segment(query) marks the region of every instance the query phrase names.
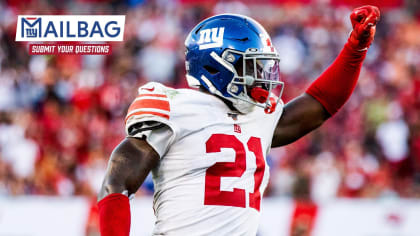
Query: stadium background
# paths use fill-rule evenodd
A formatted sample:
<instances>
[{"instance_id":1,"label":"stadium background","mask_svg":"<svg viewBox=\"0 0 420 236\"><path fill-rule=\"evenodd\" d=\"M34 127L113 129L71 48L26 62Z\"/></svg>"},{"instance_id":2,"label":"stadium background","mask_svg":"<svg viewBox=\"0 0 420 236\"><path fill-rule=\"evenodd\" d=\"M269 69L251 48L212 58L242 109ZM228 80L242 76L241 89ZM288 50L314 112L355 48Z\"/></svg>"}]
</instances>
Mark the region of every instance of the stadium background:
<instances>
[{"instance_id":1,"label":"stadium background","mask_svg":"<svg viewBox=\"0 0 420 236\"><path fill-rule=\"evenodd\" d=\"M285 225L283 233L295 236L320 235L317 231L324 205L361 210L348 214L345 226L352 230L352 221L369 214L369 206L376 206L384 215L384 225L398 225L389 231L373 235L419 235L420 226L402 230L404 224L411 219L406 211L419 208L420 188L420 3L415 0L386 0L382 1L334 0L195 1L191 0L169 1L156 0L152 1L133 0L119 1L82 0L71 2L56 0L11 0L0 3L0 235L40 235L35 232L26 232L22 226L35 223L27 217L39 214L38 226L45 229L42 212L46 205L61 213L73 204L85 209L83 217L52 214L71 225L73 218L79 220L80 235L97 235L97 214L94 203L110 153L124 136L124 117L129 104L135 96L137 87L149 81L157 81L176 88L186 87L184 63L184 40L190 29L201 20L214 14L232 12L251 16L265 26L281 56L282 79L286 85L283 99L287 101L298 95L332 62L343 46L351 29L349 15L353 7L369 3L380 6L382 13L375 40L365 61L357 88L349 101L339 113L318 130L291 145L271 151L269 158L271 180L265 196L271 207L287 208L285 221L276 223ZM124 43L113 43L113 53L109 56L28 56L28 44L14 42L17 14L126 14ZM148 178L137 194L135 203L151 212L152 180ZM152 227L153 219L142 221L133 221L133 225L149 224L146 228ZM387 206L382 202L392 202L392 211ZM364 233L348 233L354 236L364 236ZM332 217L326 224L337 224Z\"/></svg>"}]
</instances>

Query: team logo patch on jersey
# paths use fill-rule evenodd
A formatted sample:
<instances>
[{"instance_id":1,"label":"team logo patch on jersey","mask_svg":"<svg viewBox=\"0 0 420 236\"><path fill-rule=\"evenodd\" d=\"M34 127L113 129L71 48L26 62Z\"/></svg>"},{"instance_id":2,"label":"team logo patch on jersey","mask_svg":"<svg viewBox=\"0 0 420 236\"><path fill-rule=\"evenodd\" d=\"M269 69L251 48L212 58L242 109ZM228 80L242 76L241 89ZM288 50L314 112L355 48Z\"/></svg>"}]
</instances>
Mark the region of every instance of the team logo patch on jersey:
<instances>
[{"instance_id":1,"label":"team logo patch on jersey","mask_svg":"<svg viewBox=\"0 0 420 236\"><path fill-rule=\"evenodd\" d=\"M224 27L220 27L218 28L204 29L199 32L200 34L200 38L198 42L197 43L199 46L199 50L207 49L210 48L221 47L223 44Z\"/></svg>"},{"instance_id":2,"label":"team logo patch on jersey","mask_svg":"<svg viewBox=\"0 0 420 236\"><path fill-rule=\"evenodd\" d=\"M234 132L239 133L241 133L241 129L240 125L236 124L234 124Z\"/></svg>"}]
</instances>

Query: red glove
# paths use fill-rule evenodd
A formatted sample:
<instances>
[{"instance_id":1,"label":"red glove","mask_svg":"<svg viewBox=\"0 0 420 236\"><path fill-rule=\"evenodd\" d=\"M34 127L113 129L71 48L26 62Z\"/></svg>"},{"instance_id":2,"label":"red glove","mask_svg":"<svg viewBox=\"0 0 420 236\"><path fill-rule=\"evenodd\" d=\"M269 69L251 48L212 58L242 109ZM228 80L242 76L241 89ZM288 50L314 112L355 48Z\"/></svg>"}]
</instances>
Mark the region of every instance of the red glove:
<instances>
[{"instance_id":1,"label":"red glove","mask_svg":"<svg viewBox=\"0 0 420 236\"><path fill-rule=\"evenodd\" d=\"M347 43L332 65L317 79L313 82L306 92L320 102L328 112L330 115L334 115L344 104L348 99L352 93L356 85L360 72L363 61L366 55L367 49L373 40L376 28L376 24L379 19L380 14L378 8L373 6L363 6L354 10L350 16L353 26L353 30Z\"/></svg>"},{"instance_id":2,"label":"red glove","mask_svg":"<svg viewBox=\"0 0 420 236\"><path fill-rule=\"evenodd\" d=\"M353 28L353 30L348 41L351 47L360 51L367 50L367 49L373 41L376 30L376 25L379 20L380 16L380 12L378 8L374 6L367 5L354 9L350 16L351 21Z\"/></svg>"}]
</instances>

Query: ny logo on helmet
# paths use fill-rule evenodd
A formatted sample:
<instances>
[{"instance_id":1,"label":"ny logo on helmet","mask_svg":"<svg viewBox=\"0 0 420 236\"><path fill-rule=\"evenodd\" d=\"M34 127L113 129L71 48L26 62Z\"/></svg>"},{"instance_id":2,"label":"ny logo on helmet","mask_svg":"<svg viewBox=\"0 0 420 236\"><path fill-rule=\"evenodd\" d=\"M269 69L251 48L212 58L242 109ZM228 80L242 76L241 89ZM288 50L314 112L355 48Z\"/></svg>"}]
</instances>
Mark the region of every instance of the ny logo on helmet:
<instances>
[{"instance_id":1,"label":"ny logo on helmet","mask_svg":"<svg viewBox=\"0 0 420 236\"><path fill-rule=\"evenodd\" d=\"M200 31L200 38L198 42L197 43L199 46L199 50L207 49L210 48L221 47L223 44L224 27L219 27L221 28L217 28L205 29Z\"/></svg>"}]
</instances>

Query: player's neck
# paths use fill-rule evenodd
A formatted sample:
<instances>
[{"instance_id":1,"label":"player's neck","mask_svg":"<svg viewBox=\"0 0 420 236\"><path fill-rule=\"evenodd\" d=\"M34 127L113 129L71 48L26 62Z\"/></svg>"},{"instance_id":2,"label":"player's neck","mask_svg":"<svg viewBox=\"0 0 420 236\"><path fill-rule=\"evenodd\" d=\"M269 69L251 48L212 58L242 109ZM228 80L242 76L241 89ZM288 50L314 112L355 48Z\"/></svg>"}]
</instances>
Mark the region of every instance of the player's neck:
<instances>
[{"instance_id":1,"label":"player's neck","mask_svg":"<svg viewBox=\"0 0 420 236\"><path fill-rule=\"evenodd\" d=\"M230 101L219 96L215 95L211 93L207 90L201 86L199 87L199 91L216 97L224 102L229 108L230 109L234 112L238 112L236 108L234 108L234 107Z\"/></svg>"}]
</instances>

